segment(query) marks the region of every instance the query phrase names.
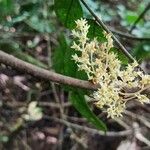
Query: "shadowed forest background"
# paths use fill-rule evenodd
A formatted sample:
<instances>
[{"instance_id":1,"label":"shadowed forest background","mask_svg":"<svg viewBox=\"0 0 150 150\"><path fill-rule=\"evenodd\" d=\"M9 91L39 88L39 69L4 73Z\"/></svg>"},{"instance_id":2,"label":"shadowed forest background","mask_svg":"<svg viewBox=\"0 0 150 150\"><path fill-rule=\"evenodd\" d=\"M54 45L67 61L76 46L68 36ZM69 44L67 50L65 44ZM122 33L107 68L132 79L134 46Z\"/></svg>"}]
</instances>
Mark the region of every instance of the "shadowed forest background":
<instances>
[{"instance_id":1,"label":"shadowed forest background","mask_svg":"<svg viewBox=\"0 0 150 150\"><path fill-rule=\"evenodd\" d=\"M126 110L121 118L113 119L107 118L107 114L96 108L85 95L88 93L87 90L82 90L79 88L53 82L40 78L29 73L15 68L11 65L2 63L0 58L0 150L79 150L150 150L150 104L144 104L134 101L129 102ZM90 35L91 39L96 36L103 40L102 36L103 28L98 25L94 17L80 0L4 0L0 0L0 50L17 58L41 68L53 71L60 74L80 79L87 80L84 73L77 71L77 67L71 57L74 51L69 47L72 41L71 31L74 27L74 21L82 17L87 18L91 26ZM150 0L86 0L84 1L97 17L101 18L104 23L117 38L120 42L138 62L146 74L150 74ZM105 133L96 129L100 122L96 120L92 121L89 119L97 117L106 124L108 132ZM114 49L123 65L128 64L128 58L122 53L116 49ZM91 109L83 102L85 98ZM63 13L67 13L66 19ZM76 95L71 94L75 91Z\"/></svg>"}]
</instances>

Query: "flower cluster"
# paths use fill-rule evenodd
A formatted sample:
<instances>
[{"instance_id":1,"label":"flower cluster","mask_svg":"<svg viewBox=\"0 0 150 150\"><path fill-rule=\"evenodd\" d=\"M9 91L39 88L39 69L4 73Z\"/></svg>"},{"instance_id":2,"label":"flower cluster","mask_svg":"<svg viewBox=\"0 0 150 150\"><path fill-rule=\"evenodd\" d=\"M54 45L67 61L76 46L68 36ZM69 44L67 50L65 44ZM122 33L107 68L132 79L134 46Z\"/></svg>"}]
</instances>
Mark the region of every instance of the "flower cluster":
<instances>
[{"instance_id":1,"label":"flower cluster","mask_svg":"<svg viewBox=\"0 0 150 150\"><path fill-rule=\"evenodd\" d=\"M108 113L108 117L112 118L121 116L126 107L126 102L132 99L138 99L142 103L149 102L149 98L145 95L140 94L145 88L149 88L150 82L150 75L144 75L142 71L135 71L135 68L137 68L138 64L136 61L132 64L128 64L125 69L122 67L121 62L117 57L118 56L114 52L110 51L113 46L113 41L111 37L111 34L104 32L104 36L105 36L108 42L98 42L95 36L92 40L88 38L87 34L90 27L85 19L81 19L76 21L76 28L72 32L72 34L75 39L71 48L73 48L77 53L71 57L74 59L78 66L78 70L82 70L86 72L89 80L95 84L99 84L100 88L93 93L93 97L96 102L96 106L102 109ZM125 91L127 89L132 89L134 88L138 89L134 92Z\"/></svg>"}]
</instances>

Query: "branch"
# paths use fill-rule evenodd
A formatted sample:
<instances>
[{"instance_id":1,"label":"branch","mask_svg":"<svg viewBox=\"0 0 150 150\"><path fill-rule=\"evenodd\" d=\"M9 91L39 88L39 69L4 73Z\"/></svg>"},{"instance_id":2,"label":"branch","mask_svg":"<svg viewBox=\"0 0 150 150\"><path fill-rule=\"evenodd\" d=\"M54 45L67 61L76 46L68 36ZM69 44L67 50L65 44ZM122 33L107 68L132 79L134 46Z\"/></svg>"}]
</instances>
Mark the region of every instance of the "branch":
<instances>
[{"instance_id":1,"label":"branch","mask_svg":"<svg viewBox=\"0 0 150 150\"><path fill-rule=\"evenodd\" d=\"M148 119L141 115L135 114L132 112L126 110L124 113L124 114L129 116L140 121L140 123L143 123L146 127L150 129L150 121L149 123Z\"/></svg>"},{"instance_id":2,"label":"branch","mask_svg":"<svg viewBox=\"0 0 150 150\"><path fill-rule=\"evenodd\" d=\"M130 39L133 40L146 41L150 41L150 37L137 37L131 34L122 32L114 29L110 27L109 26L110 29L113 33L118 35L124 38Z\"/></svg>"},{"instance_id":3,"label":"branch","mask_svg":"<svg viewBox=\"0 0 150 150\"><path fill-rule=\"evenodd\" d=\"M19 59L0 50L0 63L2 63L16 69L17 70L21 71L25 73L31 74L31 75L41 79L44 79L48 81L52 81L58 83L64 84L76 87L78 87L88 89L95 90L99 87L96 85L95 85L88 81L81 80L66 76L44 69L38 67L29 63L23 61Z\"/></svg>"},{"instance_id":4,"label":"branch","mask_svg":"<svg viewBox=\"0 0 150 150\"><path fill-rule=\"evenodd\" d=\"M129 129L122 131L114 132L116 131L107 131L106 133L102 131L99 131L99 130L88 127L82 126L78 124L72 123L65 120L48 116L44 116L44 119L53 120L57 122L61 123L67 126L68 127L76 129L82 131L84 131L91 134L95 134L106 137L123 137L131 135L135 132L134 131L138 130L137 128L133 129Z\"/></svg>"},{"instance_id":5,"label":"branch","mask_svg":"<svg viewBox=\"0 0 150 150\"><path fill-rule=\"evenodd\" d=\"M137 23L143 18L146 13L150 8L150 1L144 10L139 16L136 21L135 21L131 27L131 28L129 32L130 33L133 31L136 26Z\"/></svg>"},{"instance_id":6,"label":"branch","mask_svg":"<svg viewBox=\"0 0 150 150\"><path fill-rule=\"evenodd\" d=\"M99 86L92 83L88 81L78 79L66 76L50 71L47 70L36 66L29 63L23 61L13 56L6 53L1 50L0 51L0 63L2 63L11 67L15 69L24 72L22 73L27 73L35 77L40 78L40 79L54 82L71 86L87 89L92 90L97 90L97 89ZM150 88L146 90L142 92L148 94L150 93Z\"/></svg>"}]
</instances>

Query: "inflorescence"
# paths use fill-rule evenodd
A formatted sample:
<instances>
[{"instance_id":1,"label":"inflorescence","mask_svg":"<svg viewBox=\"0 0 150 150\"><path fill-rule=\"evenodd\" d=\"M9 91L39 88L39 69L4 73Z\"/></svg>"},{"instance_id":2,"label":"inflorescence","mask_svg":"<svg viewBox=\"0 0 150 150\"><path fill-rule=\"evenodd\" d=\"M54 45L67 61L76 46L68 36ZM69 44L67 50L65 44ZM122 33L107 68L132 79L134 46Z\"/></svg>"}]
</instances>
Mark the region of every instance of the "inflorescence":
<instances>
[{"instance_id":1,"label":"inflorescence","mask_svg":"<svg viewBox=\"0 0 150 150\"><path fill-rule=\"evenodd\" d=\"M124 111L126 107L126 103L130 100L137 100L142 103L149 103L149 99L146 94L141 94L144 90L150 87L150 75L144 75L142 71L135 71L138 65L136 61L132 63L127 65L126 67L122 67L121 62L117 57L117 54L116 54L110 50L113 48L113 41L110 33L104 32L104 35L107 40L106 42L99 42L96 37L92 40L88 38L88 31L90 27L85 19L81 19L76 21L76 28L72 32L72 34L75 39L71 48L78 52L71 57L74 59L78 66L78 70L82 70L85 71L88 77L89 81L91 81L95 84L98 84L100 87L93 94L94 102L97 107L104 110L108 113L108 117L114 118L115 117L120 117ZM134 92L130 89L136 89Z\"/></svg>"}]
</instances>

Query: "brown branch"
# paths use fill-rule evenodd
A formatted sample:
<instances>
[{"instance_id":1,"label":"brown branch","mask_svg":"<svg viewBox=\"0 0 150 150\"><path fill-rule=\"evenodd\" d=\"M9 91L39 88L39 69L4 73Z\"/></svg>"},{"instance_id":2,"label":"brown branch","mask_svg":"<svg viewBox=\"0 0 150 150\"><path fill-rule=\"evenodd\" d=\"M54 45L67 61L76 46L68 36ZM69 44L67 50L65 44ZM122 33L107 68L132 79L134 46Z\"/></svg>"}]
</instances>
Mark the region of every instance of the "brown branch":
<instances>
[{"instance_id":1,"label":"brown branch","mask_svg":"<svg viewBox=\"0 0 150 150\"><path fill-rule=\"evenodd\" d=\"M29 74L40 79L54 82L71 86L87 89L92 90L96 90L99 86L92 83L88 81L78 79L66 76L50 71L47 70L36 66L29 63L23 61L19 59L0 50L0 63L7 65L11 67L24 73ZM150 93L150 92L150 88L142 92L148 94Z\"/></svg>"},{"instance_id":2,"label":"brown branch","mask_svg":"<svg viewBox=\"0 0 150 150\"><path fill-rule=\"evenodd\" d=\"M44 69L38 67L29 63L23 61L19 59L0 50L0 63L2 63L16 69L17 70L21 71L25 73L31 74L31 75L41 79L44 79L48 81L52 81L58 83L64 84L72 86L77 87L88 89L94 90L97 89L98 86L93 84L92 83L87 81L81 80L66 76Z\"/></svg>"}]
</instances>

